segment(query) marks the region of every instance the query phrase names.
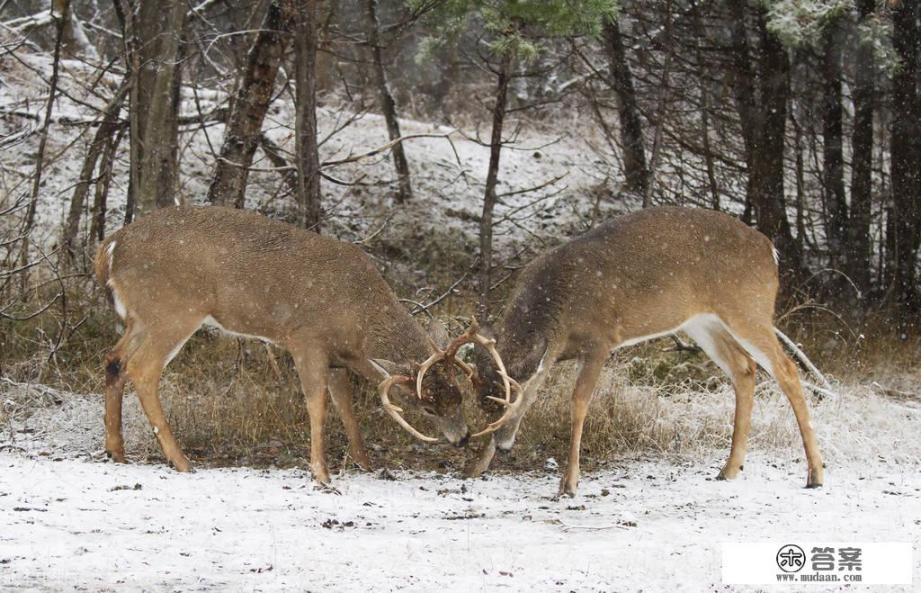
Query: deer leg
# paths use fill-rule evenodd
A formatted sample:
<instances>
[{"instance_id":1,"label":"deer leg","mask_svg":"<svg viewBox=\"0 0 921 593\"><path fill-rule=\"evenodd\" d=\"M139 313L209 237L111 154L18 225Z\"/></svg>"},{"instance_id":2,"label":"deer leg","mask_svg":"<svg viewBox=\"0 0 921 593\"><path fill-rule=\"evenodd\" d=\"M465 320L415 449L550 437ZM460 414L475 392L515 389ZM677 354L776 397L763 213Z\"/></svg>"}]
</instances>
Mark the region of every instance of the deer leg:
<instances>
[{"instance_id":1,"label":"deer leg","mask_svg":"<svg viewBox=\"0 0 921 593\"><path fill-rule=\"evenodd\" d=\"M125 372L125 361L127 357L129 346L135 337L130 321L124 334L116 345L105 357L105 414L104 418L105 432L105 452L114 462L125 463L124 441L122 431L122 406L125 386L127 379Z\"/></svg>"},{"instance_id":2,"label":"deer leg","mask_svg":"<svg viewBox=\"0 0 921 593\"><path fill-rule=\"evenodd\" d=\"M524 416L536 400L539 389L546 377L547 370L545 369L524 384L522 393L518 397L525 398L517 417L511 419L494 433L487 444L481 451L477 459L465 468L465 476L469 478L477 478L488 470L497 451L509 451L514 444L517 433Z\"/></svg>"},{"instance_id":3,"label":"deer leg","mask_svg":"<svg viewBox=\"0 0 921 593\"><path fill-rule=\"evenodd\" d=\"M325 486L329 486L330 478L325 455L325 442L324 427L327 410L326 394L327 390L327 378L329 371L327 362L319 357L306 354L302 354L292 350L295 363L301 382L306 401L310 425L310 466L315 480Z\"/></svg>"},{"instance_id":4,"label":"deer leg","mask_svg":"<svg viewBox=\"0 0 921 593\"><path fill-rule=\"evenodd\" d=\"M350 456L362 470L370 471L372 466L360 432L359 426L353 414L351 387L346 369L334 369L330 371L328 389L334 405L338 412L348 439Z\"/></svg>"},{"instance_id":5,"label":"deer leg","mask_svg":"<svg viewBox=\"0 0 921 593\"><path fill-rule=\"evenodd\" d=\"M121 362L116 352L112 351L106 358L105 405L105 450L107 455L117 463L125 463L124 443L122 431L122 407L126 377L122 371Z\"/></svg>"},{"instance_id":6,"label":"deer leg","mask_svg":"<svg viewBox=\"0 0 921 593\"><path fill-rule=\"evenodd\" d=\"M796 367L792 360L785 354L770 325L753 328L731 328L733 335L737 337L743 348L776 379L787 398L794 412L801 435L808 465L807 488L819 487L823 484L824 465Z\"/></svg>"},{"instance_id":7,"label":"deer leg","mask_svg":"<svg viewBox=\"0 0 921 593\"><path fill-rule=\"evenodd\" d=\"M133 383L143 410L151 425L166 459L177 471L186 472L191 469L191 465L174 436L164 414L158 392L158 385L163 369L201 323L199 321L186 327L174 327L170 333L146 335L143 342L127 360L126 374Z\"/></svg>"},{"instance_id":8,"label":"deer leg","mask_svg":"<svg viewBox=\"0 0 921 593\"><path fill-rule=\"evenodd\" d=\"M734 479L743 468L747 447L747 442L750 431L754 397L756 366L754 360L743 353L737 353L731 359L731 374L736 400L733 431L729 458L717 476L718 479Z\"/></svg>"},{"instance_id":9,"label":"deer leg","mask_svg":"<svg viewBox=\"0 0 921 593\"><path fill-rule=\"evenodd\" d=\"M724 327L718 323L702 325L690 325L684 330L724 372L731 378L736 398L736 403L730 455L716 479L734 479L743 468L748 436L750 431L755 383L756 366L754 361Z\"/></svg>"},{"instance_id":10,"label":"deer leg","mask_svg":"<svg viewBox=\"0 0 921 593\"><path fill-rule=\"evenodd\" d=\"M561 480L559 495L575 496L580 476L579 464L581 441L584 422L593 393L604 362L604 356L595 356L584 361L581 369L572 395L571 410L571 434L569 458L567 468Z\"/></svg>"}]
</instances>

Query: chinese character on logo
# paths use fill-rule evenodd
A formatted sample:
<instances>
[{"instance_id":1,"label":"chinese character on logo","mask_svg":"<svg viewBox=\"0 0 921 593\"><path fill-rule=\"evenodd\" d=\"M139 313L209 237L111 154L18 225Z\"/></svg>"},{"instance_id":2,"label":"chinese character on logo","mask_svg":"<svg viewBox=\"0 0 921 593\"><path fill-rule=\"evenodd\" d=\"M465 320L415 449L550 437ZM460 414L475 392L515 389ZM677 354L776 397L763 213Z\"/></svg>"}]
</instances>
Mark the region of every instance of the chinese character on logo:
<instances>
[{"instance_id":1,"label":"chinese character on logo","mask_svg":"<svg viewBox=\"0 0 921 593\"><path fill-rule=\"evenodd\" d=\"M812 555L811 557L812 569L815 571L833 571L835 568L835 557L834 555L835 549L831 547L823 548L814 547L811 551Z\"/></svg>"},{"instance_id":2,"label":"chinese character on logo","mask_svg":"<svg viewBox=\"0 0 921 593\"><path fill-rule=\"evenodd\" d=\"M838 550L839 553L838 570L843 570L846 568L850 571L854 570L861 571L862 567L861 548L843 547Z\"/></svg>"}]
</instances>

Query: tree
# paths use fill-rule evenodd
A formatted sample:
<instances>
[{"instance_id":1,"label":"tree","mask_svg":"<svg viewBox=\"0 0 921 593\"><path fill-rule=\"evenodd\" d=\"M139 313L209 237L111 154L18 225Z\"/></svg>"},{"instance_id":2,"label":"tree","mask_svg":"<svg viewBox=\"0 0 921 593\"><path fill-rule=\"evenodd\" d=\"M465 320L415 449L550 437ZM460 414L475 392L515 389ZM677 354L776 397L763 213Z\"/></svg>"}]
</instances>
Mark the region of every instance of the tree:
<instances>
[{"instance_id":1,"label":"tree","mask_svg":"<svg viewBox=\"0 0 921 593\"><path fill-rule=\"evenodd\" d=\"M489 318L490 309L489 296L492 285L493 255L493 213L498 200L497 193L509 86L519 62L531 62L545 47L551 38L578 35L599 36L605 22L616 17L616 0L548 0L540 3L522 2L515 0L447 0L433 14L441 24L439 28L445 36L476 27L479 37L488 49L488 55L481 55L484 62L481 66L491 72L494 78L491 133L490 138L490 156L484 190L483 206L479 227L478 300L477 315L484 321ZM423 0L415 0L409 4L418 6Z\"/></svg>"},{"instance_id":2,"label":"tree","mask_svg":"<svg viewBox=\"0 0 921 593\"><path fill-rule=\"evenodd\" d=\"M855 72L853 93L854 115L852 138L852 151L851 202L847 236L847 272L863 293L867 293L871 285L870 254L870 230L872 206L873 125L875 96L875 64L872 39L868 38L862 27L873 17L875 0L858 0L859 17L854 68Z\"/></svg>"},{"instance_id":3,"label":"tree","mask_svg":"<svg viewBox=\"0 0 921 593\"><path fill-rule=\"evenodd\" d=\"M840 19L836 17L831 19L825 24L822 37L822 67L823 89L822 111L823 131L823 161L825 209L828 214L827 224L828 248L832 265L836 267L843 262L845 252L848 209L844 179L842 82L842 45Z\"/></svg>"},{"instance_id":4,"label":"tree","mask_svg":"<svg viewBox=\"0 0 921 593\"><path fill-rule=\"evenodd\" d=\"M607 57L610 79L617 98L620 123L620 129L626 185L628 189L642 196L646 195L649 182L649 172L647 166L642 129L633 80L618 22L612 19L606 19L603 29L604 46Z\"/></svg>"},{"instance_id":5,"label":"tree","mask_svg":"<svg viewBox=\"0 0 921 593\"><path fill-rule=\"evenodd\" d=\"M380 25L378 15L378 0L365 0L365 4L368 30L367 38L370 51L374 82L376 87L381 109L388 131L389 139L393 141L401 137L395 101L389 87L383 56L383 48L381 44ZM397 197L397 202L401 204L412 197L412 191L410 171L404 148L402 143L395 143L391 150L399 186Z\"/></svg>"},{"instance_id":6,"label":"tree","mask_svg":"<svg viewBox=\"0 0 921 593\"><path fill-rule=\"evenodd\" d=\"M921 16L921 3L904 1L896 3L892 10L893 26L893 46L899 62L892 79L892 101L893 117L890 146L892 187L892 220L890 244L893 251L890 260L893 268L890 272L895 301L899 306L903 331L916 320L913 316L918 307L916 267L921 230L921 98L916 87L919 74L919 47L921 36L918 21Z\"/></svg>"},{"instance_id":7,"label":"tree","mask_svg":"<svg viewBox=\"0 0 921 593\"><path fill-rule=\"evenodd\" d=\"M161 3L139 2L136 9L126 14L121 10L121 0L115 0L115 6L121 17L128 45L128 60L131 77L130 106L130 160L129 205L126 215L128 222L136 214L141 215L154 209L175 204L178 179L178 121L181 75L181 39L185 27L187 3L181 0L170 0Z\"/></svg>"},{"instance_id":8,"label":"tree","mask_svg":"<svg viewBox=\"0 0 921 593\"><path fill-rule=\"evenodd\" d=\"M295 123L298 219L301 226L319 232L321 223L320 168L318 150L316 108L316 58L318 45L317 16L317 0L296 0L295 39L295 83L296 87L295 106L296 119Z\"/></svg>"},{"instance_id":9,"label":"tree","mask_svg":"<svg viewBox=\"0 0 921 593\"><path fill-rule=\"evenodd\" d=\"M290 33L294 25L294 0L273 0L268 6L260 28L248 52L243 76L234 94L231 111L226 126L220 153L208 194L208 201L217 204L232 204L238 208L244 207L246 183L255 152L260 143L262 126L266 113L271 102L277 74L290 40Z\"/></svg>"},{"instance_id":10,"label":"tree","mask_svg":"<svg viewBox=\"0 0 921 593\"><path fill-rule=\"evenodd\" d=\"M772 240L782 256L781 266L787 273L800 274L802 266L802 257L793 238L786 210L784 191L784 148L789 86L789 62L786 51L776 33L768 30L765 10L759 6L755 15L755 19L760 55L756 63L752 55L747 27L746 0L729 0L732 46L731 50L735 100L741 127L748 173L747 198L755 212L757 228Z\"/></svg>"}]
</instances>

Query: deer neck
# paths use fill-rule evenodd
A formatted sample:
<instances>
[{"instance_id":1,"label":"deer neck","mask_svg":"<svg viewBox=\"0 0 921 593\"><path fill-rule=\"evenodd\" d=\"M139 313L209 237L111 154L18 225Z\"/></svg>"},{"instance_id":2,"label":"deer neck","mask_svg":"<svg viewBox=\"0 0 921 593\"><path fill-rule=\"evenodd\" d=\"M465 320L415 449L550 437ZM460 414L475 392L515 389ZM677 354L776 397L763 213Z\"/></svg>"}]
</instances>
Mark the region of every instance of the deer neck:
<instances>
[{"instance_id":1,"label":"deer neck","mask_svg":"<svg viewBox=\"0 0 921 593\"><path fill-rule=\"evenodd\" d=\"M431 341L423 329L402 306L397 306L398 311L381 308L369 321L366 327L368 334L368 357L374 359L385 359L399 364L410 363L418 363L429 357L434 351Z\"/></svg>"},{"instance_id":2,"label":"deer neck","mask_svg":"<svg viewBox=\"0 0 921 593\"><path fill-rule=\"evenodd\" d=\"M519 381L526 381L537 373L558 332L558 316L553 308L545 303L540 303L536 307L533 303L521 302L514 302L499 322L496 333L497 347L511 377Z\"/></svg>"}]
</instances>

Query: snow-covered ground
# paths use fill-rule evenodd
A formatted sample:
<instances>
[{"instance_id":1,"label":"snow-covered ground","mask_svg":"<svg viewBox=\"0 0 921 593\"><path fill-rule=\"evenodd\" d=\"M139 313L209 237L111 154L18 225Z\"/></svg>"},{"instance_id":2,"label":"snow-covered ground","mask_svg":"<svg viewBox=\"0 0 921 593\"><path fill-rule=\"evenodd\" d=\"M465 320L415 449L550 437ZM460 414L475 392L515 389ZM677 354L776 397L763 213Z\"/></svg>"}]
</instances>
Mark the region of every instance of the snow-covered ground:
<instances>
[{"instance_id":1,"label":"snow-covered ground","mask_svg":"<svg viewBox=\"0 0 921 593\"><path fill-rule=\"evenodd\" d=\"M824 489L804 490L805 463L798 445L771 446L759 432L785 433L771 426L780 415L793 422L780 396L768 392L759 397L754 422L753 448L741 477L732 483L713 480L727 450L720 448L678 456L652 455L611 460L604 470L585 472L577 498L555 500L559 470L551 463L527 473L500 472L477 480L409 470L335 475L338 494L317 489L302 470L200 467L194 474L179 474L159 464L116 465L99 460L102 435L101 398L5 383L2 401L13 414L0 430L0 591L359 591L565 591L646 592L755 590L721 584L721 543L766 541L911 542L915 548L914 584L921 585L921 448L911 433L921 409L916 402L882 397L869 388L843 390L839 400L813 406L828 464ZM149 451L151 436L132 396L126 400L126 433L129 455ZM704 419L702 405L715 410L717 400L730 400L728 393L696 394L697 403L668 404ZM24 419L16 405L24 400L36 407ZM653 413L666 422L674 422L668 407ZM808 591L846 590L813 584ZM912 587L872 588L911 592ZM728 407L717 412L729 419Z\"/></svg>"},{"instance_id":2,"label":"snow-covered ground","mask_svg":"<svg viewBox=\"0 0 921 593\"><path fill-rule=\"evenodd\" d=\"M651 592L732 590L720 583L720 544L785 539L841 541L912 541L916 551L921 544L921 477L917 467L830 468L825 489L804 490L802 463L773 467L770 458L751 459L742 478L731 483L712 480L719 461L716 457L678 466L655 460L631 462L585 476L578 498L554 500L556 473L494 476L472 481L438 475L395 471L395 480L356 472L335 477L340 494L316 490L302 470L206 469L184 476L161 466L112 464L1 453L0 464L0 589L38 591L638 591ZM913 581L921 584L917 555ZM837 590L813 585L809 591Z\"/></svg>"}]
</instances>

